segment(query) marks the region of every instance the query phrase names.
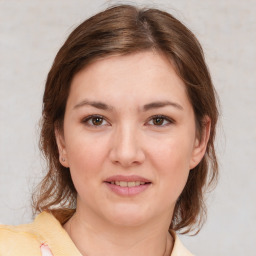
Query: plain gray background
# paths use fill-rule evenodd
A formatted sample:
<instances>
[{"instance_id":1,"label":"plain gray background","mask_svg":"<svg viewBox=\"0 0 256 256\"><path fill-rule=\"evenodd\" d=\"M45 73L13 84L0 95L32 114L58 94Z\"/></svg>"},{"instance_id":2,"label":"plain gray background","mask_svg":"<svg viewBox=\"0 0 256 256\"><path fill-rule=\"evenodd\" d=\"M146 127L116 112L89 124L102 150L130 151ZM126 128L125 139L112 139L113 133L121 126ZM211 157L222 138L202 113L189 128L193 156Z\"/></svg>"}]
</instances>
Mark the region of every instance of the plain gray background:
<instances>
[{"instance_id":1,"label":"plain gray background","mask_svg":"<svg viewBox=\"0 0 256 256\"><path fill-rule=\"evenodd\" d=\"M256 232L256 75L256 0L179 0L167 1L158 1L131 1L127 3L145 4L166 10L184 22L198 37L204 49L208 65L221 100L221 121L218 131L218 139L216 144L220 161L220 179L218 187L209 197L208 203L209 207L208 221L200 233L194 237L182 236L181 238L187 247L198 256L222 256L226 255L239 256L255 256ZM66 0L0 0L0 164L0 222L6 224L18 224L31 221L30 195L34 186L42 176L44 165L38 149L39 119L40 119L42 95L47 73L58 50L68 35L80 22L117 1L83 0L76 1Z\"/></svg>"}]
</instances>

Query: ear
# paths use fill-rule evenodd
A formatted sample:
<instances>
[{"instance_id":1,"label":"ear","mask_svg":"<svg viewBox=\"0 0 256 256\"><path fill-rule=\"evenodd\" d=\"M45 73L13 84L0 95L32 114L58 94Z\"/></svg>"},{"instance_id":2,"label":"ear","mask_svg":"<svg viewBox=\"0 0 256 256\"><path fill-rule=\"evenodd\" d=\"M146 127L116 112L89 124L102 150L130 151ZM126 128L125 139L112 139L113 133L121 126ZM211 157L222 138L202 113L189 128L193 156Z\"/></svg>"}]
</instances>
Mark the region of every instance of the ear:
<instances>
[{"instance_id":1,"label":"ear","mask_svg":"<svg viewBox=\"0 0 256 256\"><path fill-rule=\"evenodd\" d=\"M203 120L203 128L202 126L201 136L197 135L195 140L192 155L190 162L190 169L192 169L196 167L200 162L204 156L207 146L209 140L211 125L211 121L209 117L210 116L205 116Z\"/></svg>"},{"instance_id":2,"label":"ear","mask_svg":"<svg viewBox=\"0 0 256 256\"><path fill-rule=\"evenodd\" d=\"M59 160L62 165L63 166L67 168L69 167L68 158L65 143L64 135L62 131L57 127L55 125L55 134L56 142L58 147L59 155Z\"/></svg>"}]
</instances>

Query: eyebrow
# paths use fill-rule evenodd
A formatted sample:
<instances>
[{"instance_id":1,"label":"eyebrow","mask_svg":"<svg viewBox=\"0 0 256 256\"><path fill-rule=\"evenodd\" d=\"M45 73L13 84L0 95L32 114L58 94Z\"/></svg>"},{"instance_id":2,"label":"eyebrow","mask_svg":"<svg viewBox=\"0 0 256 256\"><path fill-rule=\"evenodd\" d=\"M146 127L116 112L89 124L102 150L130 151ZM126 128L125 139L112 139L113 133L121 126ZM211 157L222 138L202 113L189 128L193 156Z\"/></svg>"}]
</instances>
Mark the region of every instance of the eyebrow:
<instances>
[{"instance_id":1,"label":"eyebrow","mask_svg":"<svg viewBox=\"0 0 256 256\"><path fill-rule=\"evenodd\" d=\"M176 108L180 110L184 110L182 106L180 104L170 101L158 101L154 102L147 104L143 106L143 111L147 111L151 109L159 108L167 106L171 106Z\"/></svg>"},{"instance_id":2,"label":"eyebrow","mask_svg":"<svg viewBox=\"0 0 256 256\"><path fill-rule=\"evenodd\" d=\"M84 101L82 101L76 105L74 106L74 110L75 109L85 106L90 106L100 109L109 111L113 111L114 108L113 107L106 104L102 102L96 101L82 100Z\"/></svg>"},{"instance_id":3,"label":"eyebrow","mask_svg":"<svg viewBox=\"0 0 256 256\"><path fill-rule=\"evenodd\" d=\"M182 106L179 104L175 102L169 101L155 101L157 102L152 102L147 104L142 107L142 111L145 112L152 109L160 108L168 106L171 106L179 110L184 110ZM109 111L113 111L114 109L114 107L99 101L94 101L84 100L74 106L74 110L75 109L85 106L90 106L103 110Z\"/></svg>"}]
</instances>

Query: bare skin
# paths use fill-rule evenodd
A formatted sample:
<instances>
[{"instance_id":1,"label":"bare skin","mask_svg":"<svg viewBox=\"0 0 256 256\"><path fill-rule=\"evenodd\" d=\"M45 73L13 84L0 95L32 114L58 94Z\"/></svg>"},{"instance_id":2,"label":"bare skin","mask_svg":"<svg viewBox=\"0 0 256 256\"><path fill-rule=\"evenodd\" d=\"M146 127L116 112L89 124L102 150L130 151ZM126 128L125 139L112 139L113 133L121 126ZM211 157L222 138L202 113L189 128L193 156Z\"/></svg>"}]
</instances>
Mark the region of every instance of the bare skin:
<instances>
[{"instance_id":1,"label":"bare skin","mask_svg":"<svg viewBox=\"0 0 256 256\"><path fill-rule=\"evenodd\" d=\"M70 169L72 179L78 194L76 214L63 226L83 256L100 256L104 255L117 256L164 256L171 255L174 242L168 230L171 222L176 201L185 186L190 170L198 164L204 155L210 131L210 120L207 125L200 141L197 137L194 112L186 93L185 85L176 73L170 62L163 56L155 52L144 52L125 56L109 57L103 60L97 61L79 72L72 81L65 114L63 132L55 131L62 165Z\"/></svg>"},{"instance_id":2,"label":"bare skin","mask_svg":"<svg viewBox=\"0 0 256 256\"><path fill-rule=\"evenodd\" d=\"M145 236L141 229L137 233L134 229L126 230L121 227L119 230L108 230L108 232L100 230L95 230L95 227L88 227L87 223L81 225L82 221L78 220L78 218L75 214L64 226L65 230L66 230L76 246L79 250L83 256L91 256L104 255L104 253L112 256L117 255L156 255L167 256L171 255L172 250L174 242L172 237L170 234L166 233L165 237L160 236L153 231L155 230L148 230L152 233ZM81 237L83 237L83 244L79 243ZM122 236L118 235L118 234L122 233Z\"/></svg>"}]
</instances>

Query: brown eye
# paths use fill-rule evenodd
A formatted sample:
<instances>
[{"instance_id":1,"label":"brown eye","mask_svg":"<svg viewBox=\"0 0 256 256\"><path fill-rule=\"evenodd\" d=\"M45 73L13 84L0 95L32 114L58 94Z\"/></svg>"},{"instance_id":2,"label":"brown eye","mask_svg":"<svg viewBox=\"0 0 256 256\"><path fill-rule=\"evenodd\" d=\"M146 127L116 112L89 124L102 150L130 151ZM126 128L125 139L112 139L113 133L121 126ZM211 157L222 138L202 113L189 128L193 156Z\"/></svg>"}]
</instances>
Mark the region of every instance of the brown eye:
<instances>
[{"instance_id":1,"label":"brown eye","mask_svg":"<svg viewBox=\"0 0 256 256\"><path fill-rule=\"evenodd\" d=\"M155 117L157 118L153 118L153 124L156 125L162 125L164 121L164 118L160 117Z\"/></svg>"},{"instance_id":2,"label":"brown eye","mask_svg":"<svg viewBox=\"0 0 256 256\"><path fill-rule=\"evenodd\" d=\"M92 120L93 125L97 126L102 124L103 122L103 118L99 117L93 117Z\"/></svg>"},{"instance_id":3,"label":"brown eye","mask_svg":"<svg viewBox=\"0 0 256 256\"><path fill-rule=\"evenodd\" d=\"M89 116L82 120L82 124L83 123L88 126L93 127L99 127L108 125L108 123L103 116L97 115L93 115Z\"/></svg>"},{"instance_id":4,"label":"brown eye","mask_svg":"<svg viewBox=\"0 0 256 256\"><path fill-rule=\"evenodd\" d=\"M148 124L153 126L164 127L175 123L176 122L172 119L166 116L162 115L154 115L156 116L152 116L148 123Z\"/></svg>"}]
</instances>

